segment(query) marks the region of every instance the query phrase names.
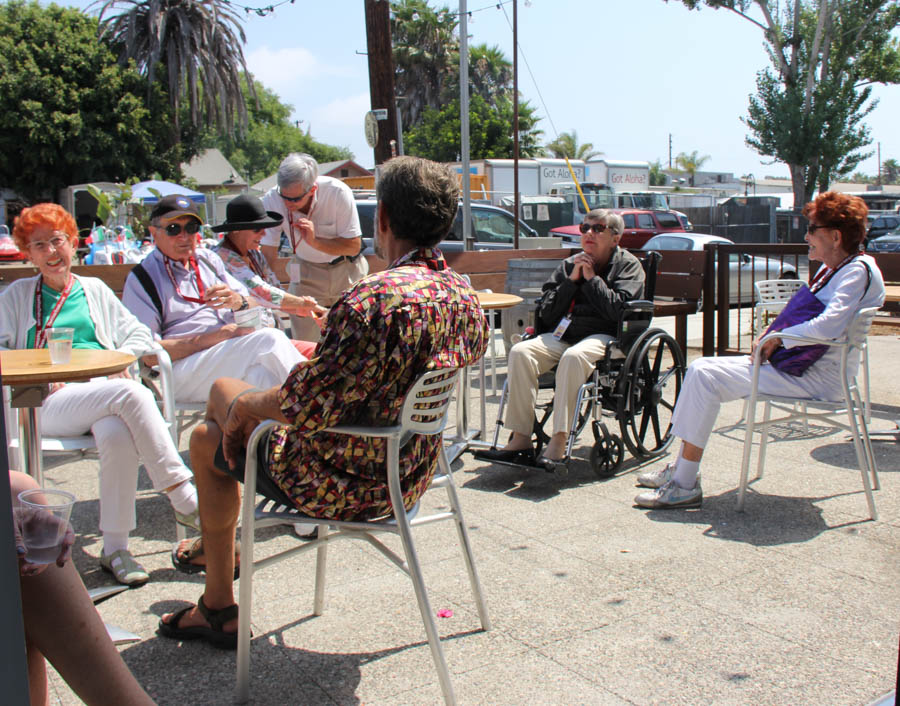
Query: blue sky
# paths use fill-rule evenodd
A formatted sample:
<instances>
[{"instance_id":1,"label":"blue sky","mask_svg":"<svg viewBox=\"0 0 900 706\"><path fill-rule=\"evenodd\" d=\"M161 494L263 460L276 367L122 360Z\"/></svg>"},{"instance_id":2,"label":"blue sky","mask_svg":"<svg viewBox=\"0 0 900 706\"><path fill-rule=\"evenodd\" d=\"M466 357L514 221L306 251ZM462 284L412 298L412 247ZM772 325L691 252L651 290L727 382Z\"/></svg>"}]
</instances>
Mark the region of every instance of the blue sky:
<instances>
[{"instance_id":1,"label":"blue sky","mask_svg":"<svg viewBox=\"0 0 900 706\"><path fill-rule=\"evenodd\" d=\"M768 65L760 29L735 14L708 9L690 12L678 1L648 0L531 0L530 6L519 0L519 91L538 108L546 143L558 132L576 130L580 142L591 142L609 158L668 162L668 139L672 135L672 156L695 150L711 158L704 168L741 174L789 176L783 164L767 164L743 142L747 131L740 118L746 114L748 95L754 92L756 72ZM363 114L370 108L363 0L297 0L264 17L246 13L246 55L251 72L285 101L317 140L350 148L359 163L371 167L374 158L364 139ZM512 58L511 3L500 9L487 0L468 0L470 43L496 45ZM900 112L900 86L875 87L881 102L867 120L874 140L881 142L882 159L900 158L900 140L896 119ZM860 164L860 170L874 175L878 163L875 156ZM239 0L242 5L259 8L273 1ZM89 2L74 0L67 4L84 8Z\"/></svg>"}]
</instances>

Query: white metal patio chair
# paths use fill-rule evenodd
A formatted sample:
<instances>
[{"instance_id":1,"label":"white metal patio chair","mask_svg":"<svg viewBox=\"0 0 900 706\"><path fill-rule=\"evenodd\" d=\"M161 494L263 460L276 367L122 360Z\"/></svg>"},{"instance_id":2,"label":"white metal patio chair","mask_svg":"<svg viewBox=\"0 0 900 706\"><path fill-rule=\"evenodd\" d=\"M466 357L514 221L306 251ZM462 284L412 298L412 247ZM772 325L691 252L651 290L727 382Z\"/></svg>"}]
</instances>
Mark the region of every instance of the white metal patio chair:
<instances>
[{"instance_id":1,"label":"white metal patio chair","mask_svg":"<svg viewBox=\"0 0 900 706\"><path fill-rule=\"evenodd\" d=\"M236 702L245 702L249 699L250 631L254 571L294 555L315 549L317 555L313 613L320 616L323 610L327 545L337 539L356 539L366 541L389 559L411 579L445 702L449 704L455 703L454 693L433 613L429 601L412 533L413 527L445 520L454 521L483 630L490 630L490 624L460 504L447 456L442 445L436 474L429 489L442 487L447 491L450 509L419 517L419 503L408 512L404 511L400 478L399 451L413 434L441 435L446 425L449 405L460 374L458 370L444 369L430 372L420 377L407 394L398 424L390 427L368 427L342 426L329 429L333 433L386 439L388 488L394 512L392 517L366 521L340 521L312 518L267 499L256 505L257 446L266 431L275 425L274 421L263 421L252 433L247 446L241 526L242 546L239 593L240 608L237 653ZM318 524L317 539L254 562L254 528L282 524L293 524L299 521ZM377 533L392 533L400 536L403 549L401 556L377 539Z\"/></svg>"},{"instance_id":2,"label":"white metal patio chair","mask_svg":"<svg viewBox=\"0 0 900 706\"><path fill-rule=\"evenodd\" d=\"M871 307L860 310L850 325L844 337L833 341L786 334L779 332L763 337L763 341L773 336L808 344L821 344L840 349L841 354L840 363L843 396L839 401L801 400L791 397L760 394L758 388L760 361L758 348L755 355L743 452L737 510L743 510L748 482L750 454L756 422L756 402L765 402L765 409L760 431L761 435L756 478L762 478L770 425L796 419L821 420L851 433L871 519L878 519L872 490L880 488L874 456L868 432L865 407L860 394L857 376L850 377L848 362L851 351L858 350L862 354L873 317L879 308ZM785 412L785 416L773 420L770 415L773 408ZM844 424L834 417L843 413L847 413L848 423ZM798 409L795 403L801 401L807 402L804 407ZM810 408L823 408L823 411L815 411Z\"/></svg>"},{"instance_id":3,"label":"white metal patio chair","mask_svg":"<svg viewBox=\"0 0 900 706\"><path fill-rule=\"evenodd\" d=\"M170 427L176 446L180 443L181 434L188 427L201 420L206 410L206 402L178 402L175 394L174 377L171 358L165 350L160 347L153 351L157 359L157 365L152 367L140 361L140 375L145 384L152 390L157 397L166 420L170 422Z\"/></svg>"}]
</instances>

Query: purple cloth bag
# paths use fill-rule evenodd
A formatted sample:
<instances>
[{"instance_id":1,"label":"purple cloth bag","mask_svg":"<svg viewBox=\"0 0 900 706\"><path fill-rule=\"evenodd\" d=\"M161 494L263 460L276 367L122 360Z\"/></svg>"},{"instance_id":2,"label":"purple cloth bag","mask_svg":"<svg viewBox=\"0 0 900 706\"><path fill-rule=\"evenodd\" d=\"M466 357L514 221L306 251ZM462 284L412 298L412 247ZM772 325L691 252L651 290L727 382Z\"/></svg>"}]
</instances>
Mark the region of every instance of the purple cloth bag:
<instances>
[{"instance_id":1,"label":"purple cloth bag","mask_svg":"<svg viewBox=\"0 0 900 706\"><path fill-rule=\"evenodd\" d=\"M809 288L805 286L796 292L766 331L766 335L810 320L821 314L825 309L825 305L813 295ZM819 344L787 348L780 346L770 355L769 362L779 371L797 377L803 376L804 371L821 358L827 350L828 346Z\"/></svg>"}]
</instances>

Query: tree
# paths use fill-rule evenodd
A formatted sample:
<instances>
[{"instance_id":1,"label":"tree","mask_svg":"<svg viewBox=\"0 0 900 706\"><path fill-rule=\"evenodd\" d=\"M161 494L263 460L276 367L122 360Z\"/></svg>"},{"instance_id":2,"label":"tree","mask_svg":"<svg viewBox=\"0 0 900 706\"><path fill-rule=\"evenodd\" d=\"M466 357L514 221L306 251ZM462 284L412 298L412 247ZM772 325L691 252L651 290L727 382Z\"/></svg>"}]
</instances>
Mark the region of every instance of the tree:
<instances>
[{"instance_id":1,"label":"tree","mask_svg":"<svg viewBox=\"0 0 900 706\"><path fill-rule=\"evenodd\" d=\"M697 149L689 154L685 153L679 153L676 158L675 163L678 168L689 175L690 185L694 187L695 175L705 163L711 158L707 155L700 156Z\"/></svg>"},{"instance_id":2,"label":"tree","mask_svg":"<svg viewBox=\"0 0 900 706\"><path fill-rule=\"evenodd\" d=\"M650 163L649 180L649 186L666 186L666 176L663 170L663 166L660 160L658 159Z\"/></svg>"},{"instance_id":3,"label":"tree","mask_svg":"<svg viewBox=\"0 0 900 706\"><path fill-rule=\"evenodd\" d=\"M882 174L882 181L887 184L897 184L900 180L900 162L894 158L890 158L883 161L881 170Z\"/></svg>"},{"instance_id":4,"label":"tree","mask_svg":"<svg viewBox=\"0 0 900 706\"><path fill-rule=\"evenodd\" d=\"M486 43L469 47L469 81L471 94L480 96L489 101L502 98L512 101L513 97L512 88L512 64L506 57L498 46L489 47ZM453 80L458 94L458 73Z\"/></svg>"},{"instance_id":5,"label":"tree","mask_svg":"<svg viewBox=\"0 0 900 706\"><path fill-rule=\"evenodd\" d=\"M603 155L602 151L594 150L592 143L588 143L578 144L577 132L573 129L571 133L563 132L553 141L547 144L546 148L554 157L584 160L588 160L593 157Z\"/></svg>"},{"instance_id":6,"label":"tree","mask_svg":"<svg viewBox=\"0 0 900 706\"><path fill-rule=\"evenodd\" d=\"M221 136L209 131L201 141L202 147L217 147L242 176L249 176L250 183L254 183L274 173L285 156L291 152L307 152L321 162L353 158L348 148L331 146L318 142L290 121L292 106L282 103L277 95L256 81L252 93L245 79L242 83L242 90L248 105L248 126L243 134ZM255 94L257 101L249 100Z\"/></svg>"},{"instance_id":7,"label":"tree","mask_svg":"<svg viewBox=\"0 0 900 706\"><path fill-rule=\"evenodd\" d=\"M391 34L395 75L395 93L406 98L400 104L399 108L404 128L418 125L426 108L439 108L447 97L448 81L455 79L458 88L458 40L454 33L458 23L454 14L446 7L435 10L429 6L427 0L401 0L392 4Z\"/></svg>"},{"instance_id":8,"label":"tree","mask_svg":"<svg viewBox=\"0 0 900 706\"><path fill-rule=\"evenodd\" d=\"M120 66L107 46L96 41L97 20L73 9L15 1L0 5L0 155L0 184L16 191L27 200L54 199L60 189L71 184L99 181L123 181L135 175L149 176L155 172L167 177L177 176L182 153L158 147L172 120L163 94L154 89L148 102L142 79L132 66Z\"/></svg>"},{"instance_id":9,"label":"tree","mask_svg":"<svg viewBox=\"0 0 900 706\"><path fill-rule=\"evenodd\" d=\"M800 207L809 200L815 187L824 190L833 179L850 173L869 154L860 151L871 142L863 120L874 107L870 100L871 83L900 83L900 50L892 34L900 19L900 2L890 0L681 0L689 9L705 5L729 10L762 29L772 65L757 74L757 95L751 96L747 118L743 119L751 131L745 142L763 155L787 164L791 174L795 206ZM750 16L754 6L760 17Z\"/></svg>"},{"instance_id":10,"label":"tree","mask_svg":"<svg viewBox=\"0 0 900 706\"><path fill-rule=\"evenodd\" d=\"M404 142L407 153L437 161L457 161L460 155L460 102L458 97L450 101L440 109L430 108L426 110L420 125L405 133ZM509 158L513 157L513 140L511 129L513 108L511 100L502 99L493 105L480 96L476 95L470 98L470 154L472 159ZM519 104L520 144L520 155L524 157L536 156L542 152L538 139L542 132L534 127L538 119L532 107L526 101Z\"/></svg>"},{"instance_id":11,"label":"tree","mask_svg":"<svg viewBox=\"0 0 900 706\"><path fill-rule=\"evenodd\" d=\"M159 68L165 73L168 96L175 112L186 99L189 109L190 122L194 125L214 126L222 132L229 133L247 124L246 102L241 91L241 74L248 75L242 47L246 40L238 15L226 0L100 0L100 37L116 51L122 62L133 60L152 88Z\"/></svg>"}]
</instances>

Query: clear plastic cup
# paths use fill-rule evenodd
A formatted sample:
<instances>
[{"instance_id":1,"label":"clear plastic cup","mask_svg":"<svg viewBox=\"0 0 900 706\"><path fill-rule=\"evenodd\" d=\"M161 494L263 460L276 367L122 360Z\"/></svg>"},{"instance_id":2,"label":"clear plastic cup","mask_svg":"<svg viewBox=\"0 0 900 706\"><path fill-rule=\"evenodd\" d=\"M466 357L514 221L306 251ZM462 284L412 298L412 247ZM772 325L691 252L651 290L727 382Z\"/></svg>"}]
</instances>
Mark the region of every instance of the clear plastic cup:
<instances>
[{"instance_id":1,"label":"clear plastic cup","mask_svg":"<svg viewBox=\"0 0 900 706\"><path fill-rule=\"evenodd\" d=\"M54 327L49 329L47 334L48 346L50 353L51 363L56 364L66 364L70 362L71 357L74 329L70 327Z\"/></svg>"},{"instance_id":2,"label":"clear plastic cup","mask_svg":"<svg viewBox=\"0 0 900 706\"><path fill-rule=\"evenodd\" d=\"M61 551L75 497L71 492L55 489L30 489L18 494L19 506L15 509L26 550L25 561L34 564L47 564L55 562Z\"/></svg>"},{"instance_id":3,"label":"clear plastic cup","mask_svg":"<svg viewBox=\"0 0 900 706\"><path fill-rule=\"evenodd\" d=\"M248 328L252 328L258 331L262 326L262 307L254 307L241 311L234 311L235 322L239 327Z\"/></svg>"}]
</instances>

